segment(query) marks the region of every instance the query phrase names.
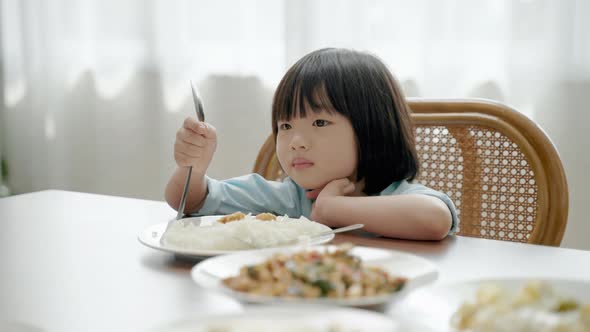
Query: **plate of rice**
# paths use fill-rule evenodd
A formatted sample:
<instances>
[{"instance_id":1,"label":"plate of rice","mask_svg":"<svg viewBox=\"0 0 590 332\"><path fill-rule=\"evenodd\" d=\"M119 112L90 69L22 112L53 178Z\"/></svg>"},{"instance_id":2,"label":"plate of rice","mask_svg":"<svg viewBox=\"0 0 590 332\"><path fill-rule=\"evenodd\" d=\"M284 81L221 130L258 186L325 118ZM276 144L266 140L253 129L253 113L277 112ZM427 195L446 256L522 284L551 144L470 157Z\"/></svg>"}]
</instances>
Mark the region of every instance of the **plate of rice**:
<instances>
[{"instance_id":1,"label":"plate of rice","mask_svg":"<svg viewBox=\"0 0 590 332\"><path fill-rule=\"evenodd\" d=\"M377 248L363 247L345 243L337 246L286 247L242 252L210 258L195 265L191 272L192 278L199 286L228 295L244 303L273 304L306 304L347 306L379 309L395 300L400 299L411 290L436 280L438 273L436 266L428 260L412 254Z\"/></svg>"},{"instance_id":2,"label":"plate of rice","mask_svg":"<svg viewBox=\"0 0 590 332\"><path fill-rule=\"evenodd\" d=\"M326 226L303 217L297 218L291 218L287 216L278 216L268 213L255 215L238 212L230 215L193 217L153 225L143 230L138 236L140 243L152 248L184 256L207 257L249 250L279 247L296 242L307 245L325 244L334 238L334 234L317 238L315 235L332 230Z\"/></svg>"}]
</instances>

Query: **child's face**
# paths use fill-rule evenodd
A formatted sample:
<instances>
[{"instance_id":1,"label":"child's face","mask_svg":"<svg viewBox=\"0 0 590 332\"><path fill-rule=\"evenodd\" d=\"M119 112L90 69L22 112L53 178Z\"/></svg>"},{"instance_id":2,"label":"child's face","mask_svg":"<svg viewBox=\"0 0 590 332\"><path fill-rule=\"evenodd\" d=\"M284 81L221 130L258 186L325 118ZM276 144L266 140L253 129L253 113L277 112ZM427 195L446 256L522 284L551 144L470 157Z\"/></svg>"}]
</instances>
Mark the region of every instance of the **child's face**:
<instances>
[{"instance_id":1,"label":"child's face","mask_svg":"<svg viewBox=\"0 0 590 332\"><path fill-rule=\"evenodd\" d=\"M352 125L347 118L336 112L329 113L325 111L318 113L308 110L306 118L294 117L289 121L279 121L276 145L277 157L286 174L304 189L318 189L323 187L332 180L346 178L355 181L357 164L357 147L355 134Z\"/></svg>"}]
</instances>

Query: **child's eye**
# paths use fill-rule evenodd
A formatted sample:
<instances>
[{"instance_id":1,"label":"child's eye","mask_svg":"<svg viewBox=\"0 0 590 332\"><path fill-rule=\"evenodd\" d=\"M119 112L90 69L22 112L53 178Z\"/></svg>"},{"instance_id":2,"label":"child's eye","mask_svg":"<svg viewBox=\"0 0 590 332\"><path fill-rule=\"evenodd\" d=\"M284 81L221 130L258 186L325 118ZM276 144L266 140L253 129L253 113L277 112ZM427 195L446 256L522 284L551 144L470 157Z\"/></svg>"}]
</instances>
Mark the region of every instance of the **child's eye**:
<instances>
[{"instance_id":1,"label":"child's eye","mask_svg":"<svg viewBox=\"0 0 590 332\"><path fill-rule=\"evenodd\" d=\"M328 125L329 123L329 121L320 119L318 119L313 122L313 124L314 126L319 127L323 127Z\"/></svg>"},{"instance_id":2,"label":"child's eye","mask_svg":"<svg viewBox=\"0 0 590 332\"><path fill-rule=\"evenodd\" d=\"M287 123L280 123L278 127L279 127L280 130L286 130L291 129L291 125Z\"/></svg>"}]
</instances>

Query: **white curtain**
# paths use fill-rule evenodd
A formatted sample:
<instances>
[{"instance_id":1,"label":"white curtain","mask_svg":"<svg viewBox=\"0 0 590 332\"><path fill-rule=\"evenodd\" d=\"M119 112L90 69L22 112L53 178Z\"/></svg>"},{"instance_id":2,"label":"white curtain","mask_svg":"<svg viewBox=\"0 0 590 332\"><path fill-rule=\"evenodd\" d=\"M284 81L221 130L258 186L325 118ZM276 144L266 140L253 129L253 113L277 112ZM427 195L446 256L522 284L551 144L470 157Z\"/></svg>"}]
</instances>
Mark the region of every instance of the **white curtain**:
<instances>
[{"instance_id":1,"label":"white curtain","mask_svg":"<svg viewBox=\"0 0 590 332\"><path fill-rule=\"evenodd\" d=\"M172 149L175 133L185 116L194 115L189 83L193 79L203 95L207 119L219 129L220 148L211 171L213 176L226 177L250 171L258 148L270 131L269 111L273 88L285 69L284 4L279 1L160 1L71 0L51 1L2 0L2 66L3 70L2 151L8 165L8 185L16 193L52 188L161 199L164 185L174 166Z\"/></svg>"},{"instance_id":2,"label":"white curtain","mask_svg":"<svg viewBox=\"0 0 590 332\"><path fill-rule=\"evenodd\" d=\"M146 198L162 199L163 188L174 167L172 150L175 132L185 116L194 115L188 80L193 80L202 92L207 120L219 129L219 146L210 173L220 179L250 172L258 149L270 131L270 107L273 90L289 65L311 50L328 46L349 47L373 52L382 58L402 82L408 95L426 97L484 97L503 101L537 120L553 138L565 161L572 192L576 183L590 185L583 175L590 158L580 151L588 121L586 98L590 90L590 2L583 0L423 0L419 1L361 0L183 0L1 0L1 139L0 151L8 165L7 183L15 194L51 188ZM588 196L572 194L572 201Z\"/></svg>"}]
</instances>

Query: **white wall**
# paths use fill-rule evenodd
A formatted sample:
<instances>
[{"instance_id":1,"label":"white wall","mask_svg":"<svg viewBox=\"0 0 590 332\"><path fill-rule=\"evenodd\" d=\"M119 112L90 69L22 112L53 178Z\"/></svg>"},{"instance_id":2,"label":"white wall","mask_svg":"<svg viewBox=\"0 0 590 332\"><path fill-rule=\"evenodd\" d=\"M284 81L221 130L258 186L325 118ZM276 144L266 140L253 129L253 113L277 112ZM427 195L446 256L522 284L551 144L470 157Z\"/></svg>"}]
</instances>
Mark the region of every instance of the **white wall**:
<instances>
[{"instance_id":1,"label":"white wall","mask_svg":"<svg viewBox=\"0 0 590 332\"><path fill-rule=\"evenodd\" d=\"M587 173L590 168L590 138L588 131L590 120L590 110L587 99L590 94L590 82L571 81L559 84L549 89L545 95L545 99L538 102L534 118L546 132L553 141L557 148L564 165L568 182L569 192L569 215L567 227L561 246L566 247L590 250L590 178Z\"/></svg>"}]
</instances>

